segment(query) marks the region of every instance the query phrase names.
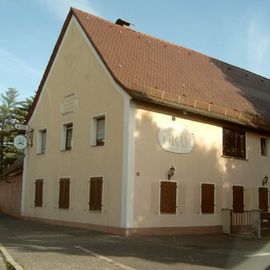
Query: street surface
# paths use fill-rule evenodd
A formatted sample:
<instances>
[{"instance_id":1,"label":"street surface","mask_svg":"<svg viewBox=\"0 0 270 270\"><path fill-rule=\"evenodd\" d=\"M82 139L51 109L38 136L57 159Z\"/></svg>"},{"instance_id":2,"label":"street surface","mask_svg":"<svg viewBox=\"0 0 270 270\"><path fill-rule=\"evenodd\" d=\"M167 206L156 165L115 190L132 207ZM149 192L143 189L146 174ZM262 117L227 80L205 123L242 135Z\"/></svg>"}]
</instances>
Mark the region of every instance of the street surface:
<instances>
[{"instance_id":1,"label":"street surface","mask_svg":"<svg viewBox=\"0 0 270 270\"><path fill-rule=\"evenodd\" d=\"M184 236L142 236L124 237L78 229L59 226L46 225L41 223L17 220L0 214L0 242L17 263L27 270L78 270L96 269L129 270L140 269L144 270L185 269L191 270L198 269L235 269L270 270L270 239L257 239L236 237L224 235L208 235L198 236L194 235ZM5 266L0 261L0 270Z\"/></svg>"}]
</instances>

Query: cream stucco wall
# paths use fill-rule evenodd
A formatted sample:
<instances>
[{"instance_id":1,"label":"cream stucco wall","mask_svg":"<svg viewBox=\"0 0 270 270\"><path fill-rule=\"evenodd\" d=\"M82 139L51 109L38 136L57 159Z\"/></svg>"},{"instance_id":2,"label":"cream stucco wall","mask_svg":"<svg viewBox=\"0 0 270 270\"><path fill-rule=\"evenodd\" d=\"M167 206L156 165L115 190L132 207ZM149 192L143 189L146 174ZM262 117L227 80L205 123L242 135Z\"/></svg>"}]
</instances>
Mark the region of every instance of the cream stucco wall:
<instances>
[{"instance_id":1,"label":"cream stucco wall","mask_svg":"<svg viewBox=\"0 0 270 270\"><path fill-rule=\"evenodd\" d=\"M270 175L270 157L263 157L260 153L260 136L249 132L246 133L247 156L247 160L234 159L222 157L222 126L204 123L194 120L188 119L188 115L184 117L179 114L175 121L172 121L172 115L163 112L153 111L146 107L138 106L135 112L135 127L134 134L135 140L134 195L135 199L134 204L134 227L167 227L202 226L212 226L221 225L221 208L232 208L232 185L243 185L245 188L245 210L258 209L257 187L260 186L265 175ZM194 134L195 144L191 153L185 154L179 154L168 152L162 149L159 140L159 132L160 128L169 125L181 125L185 127ZM168 169L173 165L176 170L172 180L178 181L178 207L176 215L168 214L159 214L159 181L167 178ZM216 205L215 214L200 214L200 185L203 181L216 184Z\"/></svg>"},{"instance_id":2,"label":"cream stucco wall","mask_svg":"<svg viewBox=\"0 0 270 270\"><path fill-rule=\"evenodd\" d=\"M233 184L245 186L245 206L247 210L257 208L257 189L265 175L270 175L270 157L261 157L260 152L260 136L253 133L247 132L247 161L222 157L222 127L193 120L179 115L172 122L172 116L164 112L159 112L134 104L130 105L129 97L113 80L84 35L75 19L72 19L44 87L38 103L29 124L33 130L33 146L27 148L24 168L22 210L23 216L126 228L206 226L221 225L221 208L232 208L231 188ZM180 124L188 128L194 135L195 145L190 154L176 154L162 150L158 138L160 127L169 124ZM178 206L176 215L159 215L159 181L167 178L167 171L173 165L176 170L172 180L178 182ZM89 180L91 176L104 176L103 212L92 212L88 210L89 194ZM215 214L200 214L200 185L203 181L216 184L216 205ZM91 146L92 133L91 124L93 117L101 114L106 116L106 141L104 146ZM59 178L68 176L71 180L70 210L58 209ZM73 134L72 151L61 151L61 137L62 125L73 121ZM37 178L44 178L43 208L34 208L34 183ZM75 107L75 112L62 114L61 109L65 96L74 94L78 103ZM45 154L37 154L37 140L38 130L47 128L47 142Z\"/></svg>"},{"instance_id":3,"label":"cream stucco wall","mask_svg":"<svg viewBox=\"0 0 270 270\"><path fill-rule=\"evenodd\" d=\"M121 219L121 195L123 163L124 117L125 103L128 99L127 95L119 89L111 79L80 29L78 24L73 17L68 28L59 51L43 89L37 106L29 124L34 129L33 140L33 147L29 147L26 152L23 190L23 216L52 219L120 227ZM104 176L103 211L100 213L88 211L89 193L89 180L91 176ZM104 146L91 146L91 117L105 113L106 121L106 141ZM59 177L71 177L70 209L66 210L58 209ZM61 133L62 125L69 122L73 122L73 132L72 151L61 151ZM40 208L34 208L34 183L36 178L44 178L44 206ZM73 93L76 97L78 102L74 113L62 114L61 107L64 97ZM37 130L47 128L47 137L46 154L37 155Z\"/></svg>"}]
</instances>

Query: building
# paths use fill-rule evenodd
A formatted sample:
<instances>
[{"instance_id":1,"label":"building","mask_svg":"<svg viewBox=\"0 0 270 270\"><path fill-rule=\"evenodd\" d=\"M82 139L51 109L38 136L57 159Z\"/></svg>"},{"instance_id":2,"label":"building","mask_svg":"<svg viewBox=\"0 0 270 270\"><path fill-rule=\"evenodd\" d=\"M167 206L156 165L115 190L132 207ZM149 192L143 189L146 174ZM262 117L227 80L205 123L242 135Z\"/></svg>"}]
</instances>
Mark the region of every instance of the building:
<instances>
[{"instance_id":1,"label":"building","mask_svg":"<svg viewBox=\"0 0 270 270\"><path fill-rule=\"evenodd\" d=\"M21 218L21 205L22 185L23 163L23 159L20 157L10 166L6 168L0 176L0 212L17 218Z\"/></svg>"},{"instance_id":2,"label":"building","mask_svg":"<svg viewBox=\"0 0 270 270\"><path fill-rule=\"evenodd\" d=\"M120 20L115 24L75 9L71 9L64 25L41 82L27 122L32 130L33 146L27 148L24 163L22 200L22 215L26 218L123 234L140 233L211 233L220 232L222 227L222 209L233 209L234 213L249 210L269 210L268 178L270 174L270 153L269 149L270 129L270 80L191 50L136 32Z\"/></svg>"}]
</instances>

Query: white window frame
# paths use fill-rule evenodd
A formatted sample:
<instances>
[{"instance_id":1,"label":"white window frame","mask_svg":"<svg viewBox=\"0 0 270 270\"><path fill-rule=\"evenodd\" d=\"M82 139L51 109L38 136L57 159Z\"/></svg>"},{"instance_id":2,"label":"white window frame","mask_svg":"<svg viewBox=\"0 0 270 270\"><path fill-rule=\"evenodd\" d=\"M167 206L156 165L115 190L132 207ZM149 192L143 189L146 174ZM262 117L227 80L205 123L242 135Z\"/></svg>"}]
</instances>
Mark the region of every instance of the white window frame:
<instances>
[{"instance_id":1,"label":"white window frame","mask_svg":"<svg viewBox=\"0 0 270 270\"><path fill-rule=\"evenodd\" d=\"M93 146L104 146L106 143L106 120L107 118L105 113L100 113L102 114L95 115L91 117L91 132L90 145ZM104 117L105 121L104 132L104 144L102 145L98 145L97 142L97 120Z\"/></svg>"},{"instance_id":2,"label":"white window frame","mask_svg":"<svg viewBox=\"0 0 270 270\"><path fill-rule=\"evenodd\" d=\"M161 216L177 216L178 214L178 209L179 205L178 198L178 188L179 190L178 180L172 180L164 179L160 179L158 183L159 185L159 194L158 201L159 199L158 210L158 214ZM160 208L161 200L160 202L161 188L161 182L175 182L176 184L176 212L174 213L162 213L160 212Z\"/></svg>"},{"instance_id":3,"label":"white window frame","mask_svg":"<svg viewBox=\"0 0 270 270\"><path fill-rule=\"evenodd\" d=\"M69 151L73 149L74 135L74 122L72 121L67 121L69 122L62 123L61 130L61 151ZM67 126L70 124L72 124L72 135L71 144L71 148L66 148L66 140L67 130Z\"/></svg>"},{"instance_id":4,"label":"white window frame","mask_svg":"<svg viewBox=\"0 0 270 270\"><path fill-rule=\"evenodd\" d=\"M89 177L88 186L88 212L91 213L103 213L104 211L104 176L102 175L98 175L94 176L91 176ZM89 206L90 202L90 198L91 178L102 178L102 191L101 206L101 210L90 210L89 208L90 208Z\"/></svg>"},{"instance_id":5,"label":"white window frame","mask_svg":"<svg viewBox=\"0 0 270 270\"><path fill-rule=\"evenodd\" d=\"M37 138L36 153L40 155L44 154L46 153L47 145L48 129L46 128L41 128L43 129L39 129L37 133ZM44 131L46 131L46 135L45 148L43 152L42 150L42 137L43 139L42 135Z\"/></svg>"},{"instance_id":6,"label":"white window frame","mask_svg":"<svg viewBox=\"0 0 270 270\"><path fill-rule=\"evenodd\" d=\"M216 194L216 183L214 182L200 182L200 214L203 215L211 215L216 214L216 205L217 201ZM214 185L214 212L212 213L202 213L202 184L209 184Z\"/></svg>"}]
</instances>

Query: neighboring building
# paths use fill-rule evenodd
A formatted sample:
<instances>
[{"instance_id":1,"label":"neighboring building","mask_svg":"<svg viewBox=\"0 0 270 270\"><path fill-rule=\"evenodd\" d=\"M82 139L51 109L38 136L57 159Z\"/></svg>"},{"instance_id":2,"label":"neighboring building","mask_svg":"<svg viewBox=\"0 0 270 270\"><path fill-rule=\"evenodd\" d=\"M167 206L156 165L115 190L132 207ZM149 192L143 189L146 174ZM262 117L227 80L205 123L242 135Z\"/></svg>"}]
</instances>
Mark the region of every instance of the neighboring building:
<instances>
[{"instance_id":1,"label":"neighboring building","mask_svg":"<svg viewBox=\"0 0 270 270\"><path fill-rule=\"evenodd\" d=\"M28 121L33 133L33 146L27 148L24 166L22 205L22 215L28 218L122 234L137 233L212 233L221 231L222 219L222 209L232 209L236 212L255 209L267 211L269 206L268 179L270 175L270 80L239 68L198 53L137 32L127 27L112 23L75 9L71 8L40 85ZM172 171L168 176L170 167Z\"/></svg>"},{"instance_id":2,"label":"neighboring building","mask_svg":"<svg viewBox=\"0 0 270 270\"><path fill-rule=\"evenodd\" d=\"M0 177L0 212L17 218L21 218L21 204L22 184L23 162L22 158L18 158L11 166L5 169Z\"/></svg>"}]
</instances>

